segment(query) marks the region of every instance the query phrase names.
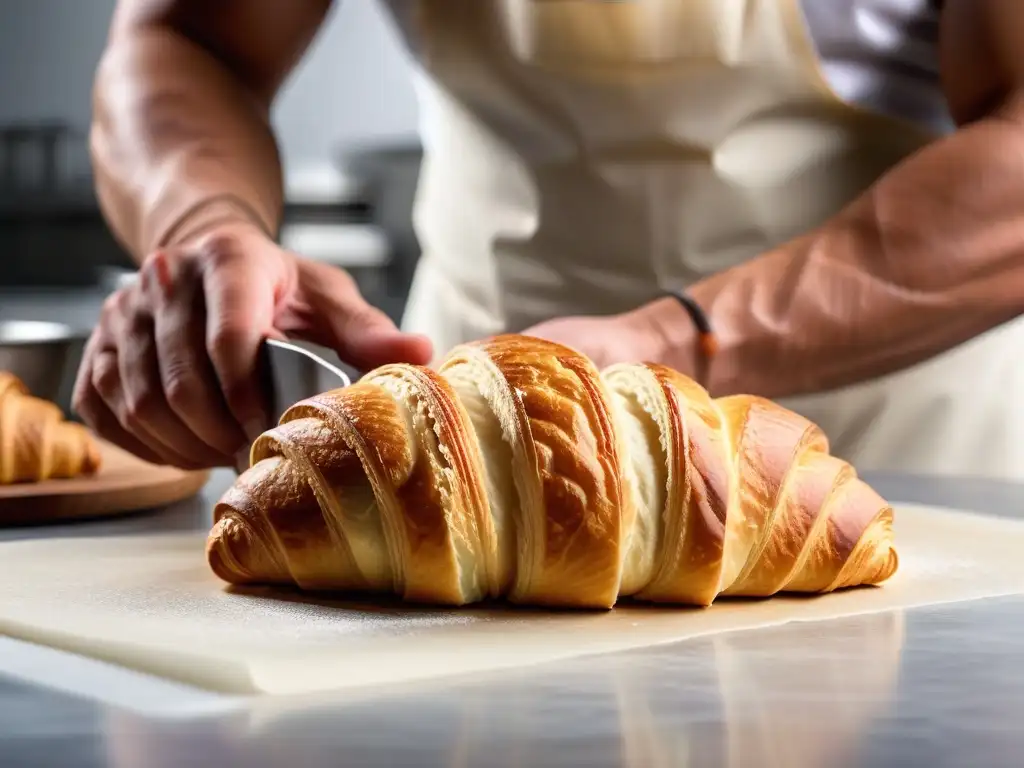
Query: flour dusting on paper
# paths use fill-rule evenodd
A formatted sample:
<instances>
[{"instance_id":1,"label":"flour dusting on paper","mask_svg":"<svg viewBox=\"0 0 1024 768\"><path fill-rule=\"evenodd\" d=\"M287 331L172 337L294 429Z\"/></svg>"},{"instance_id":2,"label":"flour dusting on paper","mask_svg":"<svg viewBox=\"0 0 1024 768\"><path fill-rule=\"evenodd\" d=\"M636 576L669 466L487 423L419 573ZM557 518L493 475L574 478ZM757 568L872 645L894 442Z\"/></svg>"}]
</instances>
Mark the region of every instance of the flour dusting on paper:
<instances>
[{"instance_id":1,"label":"flour dusting on paper","mask_svg":"<svg viewBox=\"0 0 1024 768\"><path fill-rule=\"evenodd\" d=\"M591 654L599 654L794 621L818 620L932 604L1024 593L1024 522L914 506L897 508L895 532L901 567L895 577L882 587L849 590L813 598L784 596L757 601L723 599L707 610L626 604L604 613L551 612L481 607L465 610L422 608L384 600L378 605L339 602L272 591L232 592L208 570L202 533L169 533L113 538L87 538L22 541L0 544L6 577L0 585L0 634L82 654L208 689L232 693L297 694L490 671Z\"/></svg>"}]
</instances>

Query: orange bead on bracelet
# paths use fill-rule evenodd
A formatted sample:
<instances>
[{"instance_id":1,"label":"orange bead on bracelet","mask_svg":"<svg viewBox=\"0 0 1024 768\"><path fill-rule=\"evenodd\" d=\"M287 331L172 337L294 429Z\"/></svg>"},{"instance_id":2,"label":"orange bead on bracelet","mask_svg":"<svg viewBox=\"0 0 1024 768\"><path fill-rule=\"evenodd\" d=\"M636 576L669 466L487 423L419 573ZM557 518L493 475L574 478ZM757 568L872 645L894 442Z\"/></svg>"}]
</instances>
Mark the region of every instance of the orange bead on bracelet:
<instances>
[{"instance_id":1,"label":"orange bead on bracelet","mask_svg":"<svg viewBox=\"0 0 1024 768\"><path fill-rule=\"evenodd\" d=\"M703 310L692 297L682 292L676 291L668 291L667 294L678 301L687 312L698 331L700 351L705 358L712 358L718 352L718 341L710 322Z\"/></svg>"},{"instance_id":2,"label":"orange bead on bracelet","mask_svg":"<svg viewBox=\"0 0 1024 768\"><path fill-rule=\"evenodd\" d=\"M670 290L665 293L678 301L687 312L698 332L698 350L701 358L697 378L705 383L708 366L719 350L719 342L707 316L697 302L690 296L683 292Z\"/></svg>"}]
</instances>

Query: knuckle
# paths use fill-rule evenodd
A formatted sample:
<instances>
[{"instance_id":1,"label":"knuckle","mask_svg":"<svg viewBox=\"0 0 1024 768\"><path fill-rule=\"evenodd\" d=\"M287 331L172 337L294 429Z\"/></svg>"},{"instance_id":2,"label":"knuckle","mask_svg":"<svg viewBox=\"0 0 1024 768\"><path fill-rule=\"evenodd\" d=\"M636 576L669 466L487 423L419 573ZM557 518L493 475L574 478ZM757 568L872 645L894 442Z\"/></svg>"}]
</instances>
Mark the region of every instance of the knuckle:
<instances>
[{"instance_id":1,"label":"knuckle","mask_svg":"<svg viewBox=\"0 0 1024 768\"><path fill-rule=\"evenodd\" d=\"M119 289L108 296L103 302L101 310L101 321L108 321L113 317L121 313L124 305L124 289Z\"/></svg>"},{"instance_id":2,"label":"knuckle","mask_svg":"<svg viewBox=\"0 0 1024 768\"><path fill-rule=\"evenodd\" d=\"M146 421L152 416L159 404L159 396L155 389L147 383L144 387L137 391L126 394L125 401L126 417L134 422Z\"/></svg>"},{"instance_id":3,"label":"knuckle","mask_svg":"<svg viewBox=\"0 0 1024 768\"><path fill-rule=\"evenodd\" d=\"M156 344L155 333L155 320L152 314L146 309L137 309L129 318L125 335L120 346L121 350L133 364L151 354Z\"/></svg>"},{"instance_id":4,"label":"knuckle","mask_svg":"<svg viewBox=\"0 0 1024 768\"><path fill-rule=\"evenodd\" d=\"M213 269L220 269L236 262L241 255L242 247L237 237L232 233L221 231L216 231L207 236L202 242L200 249L204 261Z\"/></svg>"},{"instance_id":5,"label":"knuckle","mask_svg":"<svg viewBox=\"0 0 1024 768\"><path fill-rule=\"evenodd\" d=\"M92 383L92 372L91 367L87 367L88 362L80 368L72 391L71 400L72 407L77 410L79 406L86 405L89 399Z\"/></svg>"},{"instance_id":6,"label":"knuckle","mask_svg":"<svg viewBox=\"0 0 1024 768\"><path fill-rule=\"evenodd\" d=\"M198 396L198 382L194 374L185 367L174 367L167 371L164 378L164 393L168 403L174 411L180 412L189 408L191 404L195 403Z\"/></svg>"},{"instance_id":7,"label":"knuckle","mask_svg":"<svg viewBox=\"0 0 1024 768\"><path fill-rule=\"evenodd\" d=\"M72 395L71 404L72 410L86 420L88 415L88 401L81 387L75 389Z\"/></svg>"},{"instance_id":8,"label":"knuckle","mask_svg":"<svg viewBox=\"0 0 1024 768\"><path fill-rule=\"evenodd\" d=\"M92 382L94 389L104 397L109 397L117 393L120 386L120 379L117 360L115 356L110 354L99 354L93 364Z\"/></svg>"},{"instance_id":9,"label":"knuckle","mask_svg":"<svg viewBox=\"0 0 1024 768\"><path fill-rule=\"evenodd\" d=\"M89 352L88 347L77 370L72 390L72 405L85 398L91 385L93 357Z\"/></svg>"},{"instance_id":10,"label":"knuckle","mask_svg":"<svg viewBox=\"0 0 1024 768\"><path fill-rule=\"evenodd\" d=\"M79 379L85 379L91 368L91 364L102 350L110 348L112 341L111 329L101 316L97 324L89 335L83 350L78 375Z\"/></svg>"},{"instance_id":11,"label":"knuckle","mask_svg":"<svg viewBox=\"0 0 1024 768\"><path fill-rule=\"evenodd\" d=\"M236 324L228 321L223 321L214 324L211 328L207 340L207 350L213 360L221 360L227 356L236 354L244 343L246 334L244 330Z\"/></svg>"},{"instance_id":12,"label":"knuckle","mask_svg":"<svg viewBox=\"0 0 1024 768\"><path fill-rule=\"evenodd\" d=\"M161 249L157 249L146 256L141 265L140 270L140 277L152 278L159 277L159 274L163 267L163 262L167 261L168 256L167 252Z\"/></svg>"},{"instance_id":13,"label":"knuckle","mask_svg":"<svg viewBox=\"0 0 1024 768\"><path fill-rule=\"evenodd\" d=\"M86 424L94 429L97 427L96 410L93 397L90 391L84 387L80 387L75 390L72 399L72 408L75 413L79 415Z\"/></svg>"},{"instance_id":14,"label":"knuckle","mask_svg":"<svg viewBox=\"0 0 1024 768\"><path fill-rule=\"evenodd\" d=\"M124 430L137 439L139 435L143 433L140 427L141 423L139 419L133 414L128 411L127 407L122 407L117 414L119 423Z\"/></svg>"},{"instance_id":15,"label":"knuckle","mask_svg":"<svg viewBox=\"0 0 1024 768\"><path fill-rule=\"evenodd\" d=\"M122 300L121 311L129 320L133 322L141 318L148 318L152 317L152 305L145 295L135 288L131 288L126 290L125 296Z\"/></svg>"},{"instance_id":16,"label":"knuckle","mask_svg":"<svg viewBox=\"0 0 1024 768\"><path fill-rule=\"evenodd\" d=\"M123 336L121 340L121 348L130 355L138 351L146 351L148 347L148 340L151 334L152 322L152 317L145 309L136 308L127 314Z\"/></svg>"},{"instance_id":17,"label":"knuckle","mask_svg":"<svg viewBox=\"0 0 1024 768\"><path fill-rule=\"evenodd\" d=\"M177 251L173 252L158 250L149 255L141 266L138 286L141 293L151 299L161 300L173 295L177 286L189 281L194 274L192 254L188 251Z\"/></svg>"}]
</instances>

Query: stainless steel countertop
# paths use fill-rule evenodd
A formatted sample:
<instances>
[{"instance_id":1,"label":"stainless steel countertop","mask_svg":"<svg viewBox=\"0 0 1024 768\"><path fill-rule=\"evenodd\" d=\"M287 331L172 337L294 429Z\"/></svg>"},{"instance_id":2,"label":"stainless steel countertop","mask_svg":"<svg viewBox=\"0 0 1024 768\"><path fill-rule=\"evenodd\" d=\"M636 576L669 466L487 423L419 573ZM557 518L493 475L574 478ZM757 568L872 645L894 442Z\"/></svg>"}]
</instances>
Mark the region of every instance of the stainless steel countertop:
<instances>
[{"instance_id":1,"label":"stainless steel countertop","mask_svg":"<svg viewBox=\"0 0 1024 768\"><path fill-rule=\"evenodd\" d=\"M1002 599L744 632L491 675L485 679L437 681L412 688L383 689L359 701L347 696L277 701L232 699L161 682L96 663L62 667L61 653L1 644L0 676L0 766L99 766L163 768L191 766L546 766L785 766L789 768L908 765L949 766L1020 766L1024 761L1024 599ZM973 481L919 479L871 475L866 478L891 500L931 503L1003 515L1023 514L1024 486ZM206 528L212 503L234 478L231 472L217 471L200 497L168 508L120 520L47 528L0 531L0 563L3 541L38 536L86 536L168 529ZM146 705L128 689L141 690L153 686Z\"/></svg>"}]
</instances>

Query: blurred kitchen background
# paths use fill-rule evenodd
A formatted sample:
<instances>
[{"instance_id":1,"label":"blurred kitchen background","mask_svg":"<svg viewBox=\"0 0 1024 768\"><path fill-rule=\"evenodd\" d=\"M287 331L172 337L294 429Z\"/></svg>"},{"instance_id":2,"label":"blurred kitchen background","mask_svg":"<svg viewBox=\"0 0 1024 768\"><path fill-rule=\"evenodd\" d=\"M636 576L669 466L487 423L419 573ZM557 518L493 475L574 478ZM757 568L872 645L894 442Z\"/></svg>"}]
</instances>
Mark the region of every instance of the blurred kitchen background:
<instances>
[{"instance_id":1,"label":"blurred kitchen background","mask_svg":"<svg viewBox=\"0 0 1024 768\"><path fill-rule=\"evenodd\" d=\"M103 48L115 0L1 0L0 11L0 321L61 321L83 336L93 325L103 296L133 274L133 266L107 231L94 196L87 144L93 74ZM420 154L416 132L417 112L408 57L388 16L371 0L339 1L311 51L280 96L273 116L286 166L287 204L281 242L306 256L321 259L352 271L367 298L397 320L401 315L418 249L410 222ZM0 348L26 329L8 326L0 332ZM61 400L66 401L68 371L64 373Z\"/></svg>"}]
</instances>

